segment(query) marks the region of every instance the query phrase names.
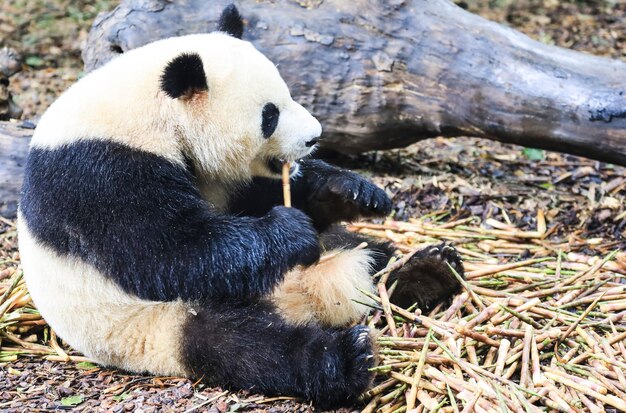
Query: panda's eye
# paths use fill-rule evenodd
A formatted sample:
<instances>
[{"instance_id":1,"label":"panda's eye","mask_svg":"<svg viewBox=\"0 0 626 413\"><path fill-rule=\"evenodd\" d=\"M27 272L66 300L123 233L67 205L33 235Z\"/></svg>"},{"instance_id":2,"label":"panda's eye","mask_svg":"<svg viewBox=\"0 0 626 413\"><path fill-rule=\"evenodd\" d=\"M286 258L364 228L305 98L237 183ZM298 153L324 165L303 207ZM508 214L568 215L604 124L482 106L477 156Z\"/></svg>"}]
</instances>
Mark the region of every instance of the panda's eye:
<instances>
[{"instance_id":1,"label":"panda's eye","mask_svg":"<svg viewBox=\"0 0 626 413\"><path fill-rule=\"evenodd\" d=\"M263 137L267 139L272 136L277 127L280 114L280 112L276 105L272 103L267 103L264 107L262 113L262 129Z\"/></svg>"}]
</instances>

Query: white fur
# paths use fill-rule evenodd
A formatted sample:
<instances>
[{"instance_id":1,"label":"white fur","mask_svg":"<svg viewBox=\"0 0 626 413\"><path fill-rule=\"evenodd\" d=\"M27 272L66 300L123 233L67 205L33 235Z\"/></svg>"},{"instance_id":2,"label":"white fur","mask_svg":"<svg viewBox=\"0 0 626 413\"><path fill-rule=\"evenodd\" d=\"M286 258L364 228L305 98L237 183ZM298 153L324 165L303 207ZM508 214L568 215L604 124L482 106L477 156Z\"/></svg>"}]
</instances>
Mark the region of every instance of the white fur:
<instances>
[{"instance_id":1,"label":"white fur","mask_svg":"<svg viewBox=\"0 0 626 413\"><path fill-rule=\"evenodd\" d=\"M369 312L370 308L360 303L369 300L359 290L373 292L373 283L371 277L372 252L367 250L335 250L325 254L317 265L306 268L297 267L285 275L284 282L273 291L272 299L285 319L292 323L304 325L313 322L317 322L329 326L344 326L357 321Z\"/></svg>"},{"instance_id":2,"label":"white fur","mask_svg":"<svg viewBox=\"0 0 626 413\"><path fill-rule=\"evenodd\" d=\"M25 280L32 298L40 312L56 333L72 346L101 364L115 366L137 372L149 371L154 374L173 375L184 375L188 373L180 360L181 352L181 331L189 309L180 301L166 303L143 300L128 294L115 284L107 279L94 268L76 259L60 256L37 241L31 234L23 218L19 217L19 245Z\"/></svg>"}]
</instances>

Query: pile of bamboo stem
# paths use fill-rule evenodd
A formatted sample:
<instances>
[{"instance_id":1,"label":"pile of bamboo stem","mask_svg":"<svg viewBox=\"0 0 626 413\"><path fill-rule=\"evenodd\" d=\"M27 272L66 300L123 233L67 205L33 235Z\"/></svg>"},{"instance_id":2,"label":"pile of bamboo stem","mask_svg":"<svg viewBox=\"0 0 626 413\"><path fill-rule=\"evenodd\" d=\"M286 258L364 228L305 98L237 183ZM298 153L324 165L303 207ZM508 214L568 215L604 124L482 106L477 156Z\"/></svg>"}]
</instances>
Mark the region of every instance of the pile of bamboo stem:
<instances>
[{"instance_id":1,"label":"pile of bamboo stem","mask_svg":"<svg viewBox=\"0 0 626 413\"><path fill-rule=\"evenodd\" d=\"M573 239L560 243L547 241L548 230L541 210L537 215L537 231L522 231L506 223L490 219L482 223L472 218L442 223L436 214L408 222L389 221L384 224L357 223L351 226L352 230L392 240L406 255L375 276L378 283L377 294L365 293L363 300L375 309L365 322L382 331L378 339L380 362L374 369L377 374L376 384L365 396L365 412L378 411L388 413L435 411L448 412L537 412L549 410L575 412L626 411L626 253L611 249L612 242L600 239ZM439 306L427 315L416 309L402 309L388 302L394 287L385 283L390 271L403 265L413 251L443 240L453 242L464 259L465 277L462 293L454 297L450 306ZM18 256L4 263L0 285L0 362L8 365L22 356L40 356L50 360L82 362L88 360L63 348L34 307L22 278ZM572 250L585 251L585 245L600 253L586 255Z\"/></svg>"},{"instance_id":2,"label":"pile of bamboo stem","mask_svg":"<svg viewBox=\"0 0 626 413\"><path fill-rule=\"evenodd\" d=\"M367 322L383 331L378 339L380 364L373 369L377 372L377 385L366 394L367 405L363 411L389 413L434 411L449 412L533 412L552 411L581 412L626 411L626 253L610 250L602 257L568 252L565 244L553 244L545 240L547 232L543 214L538 212L536 231L521 231L509 225L491 219L487 226L476 226L470 218L438 225L435 219L377 224L360 223L352 226L353 230L393 240L404 251L416 250L430 243L446 240L454 242L463 257L466 274L462 293L456 296L449 307L439 306L427 315L416 309L401 309L388 302L394 286L386 285L385 278L391 268L402 263L391 264L380 275L377 295L365 293L376 310ZM612 243L597 239L577 242L590 242L597 250ZM533 254L533 259L519 259L519 254Z\"/></svg>"}]
</instances>

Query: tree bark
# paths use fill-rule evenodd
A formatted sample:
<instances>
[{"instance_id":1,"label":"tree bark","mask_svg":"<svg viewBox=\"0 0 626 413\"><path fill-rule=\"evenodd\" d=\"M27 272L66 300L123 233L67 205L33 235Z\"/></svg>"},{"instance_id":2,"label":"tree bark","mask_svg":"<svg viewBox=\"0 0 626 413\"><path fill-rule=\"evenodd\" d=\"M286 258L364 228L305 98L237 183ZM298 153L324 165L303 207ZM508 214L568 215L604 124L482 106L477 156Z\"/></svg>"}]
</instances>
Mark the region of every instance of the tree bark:
<instances>
[{"instance_id":1,"label":"tree bark","mask_svg":"<svg viewBox=\"0 0 626 413\"><path fill-rule=\"evenodd\" d=\"M17 210L17 206L23 178L23 170L28 150L32 130L21 128L12 123L8 122L0 121L0 216L14 217Z\"/></svg>"},{"instance_id":2,"label":"tree bark","mask_svg":"<svg viewBox=\"0 0 626 413\"><path fill-rule=\"evenodd\" d=\"M539 43L515 31L467 12L447 0L294 0L242 1L237 4L246 21L244 36L276 63L295 97L322 122L324 146L346 153L401 147L422 139L435 136L476 136L533 147L566 152L626 166L626 63L589 55ZM164 37L214 30L221 9L232 0L124 0L114 11L99 16L91 31L83 55L87 70L92 70L122 52Z\"/></svg>"}]
</instances>

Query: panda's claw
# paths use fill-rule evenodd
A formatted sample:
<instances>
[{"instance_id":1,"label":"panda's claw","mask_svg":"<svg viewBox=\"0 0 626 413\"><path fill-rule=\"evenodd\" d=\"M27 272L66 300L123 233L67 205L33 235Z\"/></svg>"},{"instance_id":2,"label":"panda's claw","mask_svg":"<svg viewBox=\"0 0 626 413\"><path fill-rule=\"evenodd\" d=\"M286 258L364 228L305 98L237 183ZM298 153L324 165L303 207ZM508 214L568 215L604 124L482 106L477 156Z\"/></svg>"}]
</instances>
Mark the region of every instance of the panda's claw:
<instances>
[{"instance_id":1,"label":"panda's claw","mask_svg":"<svg viewBox=\"0 0 626 413\"><path fill-rule=\"evenodd\" d=\"M359 334L358 337L357 342L361 344L369 337L369 329Z\"/></svg>"},{"instance_id":2,"label":"panda's claw","mask_svg":"<svg viewBox=\"0 0 626 413\"><path fill-rule=\"evenodd\" d=\"M355 402L358 398L370 385L373 379L374 374L370 370L375 364L375 353L373 344L369 333L370 329L365 326L357 325L346 330L339 332L339 347L343 354L343 368L340 374L333 380L332 385L337 391L329 391L325 394L340 396L345 401ZM331 407L323 405L319 407Z\"/></svg>"},{"instance_id":3,"label":"panda's claw","mask_svg":"<svg viewBox=\"0 0 626 413\"><path fill-rule=\"evenodd\" d=\"M418 254L425 257L430 256L435 256L438 260L448 264L456 270L460 270L462 274L463 269L462 260L457 250L448 242L444 240L441 244L434 246L427 250L420 251Z\"/></svg>"}]
</instances>

